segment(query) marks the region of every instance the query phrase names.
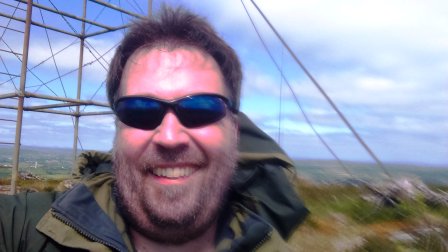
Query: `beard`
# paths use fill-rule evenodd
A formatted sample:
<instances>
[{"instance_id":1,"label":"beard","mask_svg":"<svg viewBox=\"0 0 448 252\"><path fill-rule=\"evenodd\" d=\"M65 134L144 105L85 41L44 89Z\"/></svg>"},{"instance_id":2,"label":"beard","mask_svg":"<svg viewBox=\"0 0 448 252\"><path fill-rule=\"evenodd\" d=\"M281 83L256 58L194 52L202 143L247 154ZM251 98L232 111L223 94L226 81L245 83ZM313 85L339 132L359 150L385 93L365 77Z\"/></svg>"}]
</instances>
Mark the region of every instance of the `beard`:
<instances>
[{"instance_id":1,"label":"beard","mask_svg":"<svg viewBox=\"0 0 448 252\"><path fill-rule=\"evenodd\" d=\"M217 219L229 189L230 181L234 173L238 155L237 146L238 138L234 137L218 151L202 150L195 145L191 145L179 148L169 149L150 145L138 160L126 154L126 146L116 137L114 146L113 155L114 170L116 177L114 192L119 210L130 227L142 235L159 243L172 244L181 244L197 238L210 228ZM174 163L187 164L194 167L196 171L188 177L185 183L166 185L155 183L152 172L157 166L157 164Z\"/></svg>"}]
</instances>

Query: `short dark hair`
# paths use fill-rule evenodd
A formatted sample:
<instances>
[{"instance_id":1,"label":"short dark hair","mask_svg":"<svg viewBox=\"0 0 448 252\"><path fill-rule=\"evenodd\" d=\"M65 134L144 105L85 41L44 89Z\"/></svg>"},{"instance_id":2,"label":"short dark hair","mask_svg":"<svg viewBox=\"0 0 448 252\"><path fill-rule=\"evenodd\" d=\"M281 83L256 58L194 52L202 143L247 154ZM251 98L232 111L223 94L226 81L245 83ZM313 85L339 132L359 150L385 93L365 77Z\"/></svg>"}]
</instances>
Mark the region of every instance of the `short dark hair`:
<instances>
[{"instance_id":1,"label":"short dark hair","mask_svg":"<svg viewBox=\"0 0 448 252\"><path fill-rule=\"evenodd\" d=\"M118 97L118 91L124 68L127 61L131 55L139 49L143 47L153 48L161 45L173 48L184 46L191 46L200 50L210 55L217 63L223 76L226 85L230 92L231 97L229 97L237 109L239 108L242 76L241 66L238 57L234 51L224 40L219 37L215 31L206 20L184 9L179 7L175 9L164 6L157 17L139 19L131 25L127 33L119 45L111 62L107 76L107 94L109 102L112 106L114 102Z\"/></svg>"}]
</instances>

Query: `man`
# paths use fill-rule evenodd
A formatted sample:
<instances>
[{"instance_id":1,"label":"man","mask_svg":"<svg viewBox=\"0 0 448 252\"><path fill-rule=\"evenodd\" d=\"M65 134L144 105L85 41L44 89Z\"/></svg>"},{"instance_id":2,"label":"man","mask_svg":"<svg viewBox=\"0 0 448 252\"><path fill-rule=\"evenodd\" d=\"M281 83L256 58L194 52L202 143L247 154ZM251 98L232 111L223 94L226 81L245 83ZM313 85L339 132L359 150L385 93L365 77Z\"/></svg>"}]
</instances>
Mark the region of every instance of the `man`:
<instances>
[{"instance_id":1,"label":"man","mask_svg":"<svg viewBox=\"0 0 448 252\"><path fill-rule=\"evenodd\" d=\"M165 8L158 19L140 20L132 26L119 47L112 61L108 75L107 86L108 97L116 116L116 134L112 155L92 153L83 154L80 161L81 182L64 193L22 195L0 199L0 241L2 250L53 251L74 249L96 251L118 250L122 251L283 251L288 248L282 237L286 239L308 212L301 204L279 166L291 166L291 162L271 139L258 129L243 115L238 115L239 100L242 75L239 61L233 50L222 40L204 20L182 9L173 10ZM242 131L240 149L238 153L239 130ZM33 210L35 214L26 213Z\"/></svg>"}]
</instances>

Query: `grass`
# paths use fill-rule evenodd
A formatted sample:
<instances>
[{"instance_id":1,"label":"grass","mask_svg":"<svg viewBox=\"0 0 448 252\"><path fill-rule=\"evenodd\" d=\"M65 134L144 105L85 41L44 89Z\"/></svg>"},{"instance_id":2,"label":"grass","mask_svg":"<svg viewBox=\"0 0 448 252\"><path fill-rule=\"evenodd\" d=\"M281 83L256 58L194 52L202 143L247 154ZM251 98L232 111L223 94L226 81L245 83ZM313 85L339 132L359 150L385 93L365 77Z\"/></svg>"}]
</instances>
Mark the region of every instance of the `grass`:
<instances>
[{"instance_id":1,"label":"grass","mask_svg":"<svg viewBox=\"0 0 448 252\"><path fill-rule=\"evenodd\" d=\"M385 251L389 252L400 251L399 249L399 245L395 244L395 243L383 236L373 235L371 236L367 236L364 240L364 244L360 247L353 250L357 252L372 251Z\"/></svg>"},{"instance_id":2,"label":"grass","mask_svg":"<svg viewBox=\"0 0 448 252\"><path fill-rule=\"evenodd\" d=\"M25 190L34 191L53 191L63 180L63 178L51 178L53 179L33 180L29 180L19 179L17 180L17 184L19 191L27 191ZM10 179L0 179L0 185L7 186L11 185L10 184Z\"/></svg>"},{"instance_id":3,"label":"grass","mask_svg":"<svg viewBox=\"0 0 448 252\"><path fill-rule=\"evenodd\" d=\"M448 227L444 227L440 229L441 231L432 230L426 234L416 234L416 237L415 248L424 251L448 251L446 237L448 237Z\"/></svg>"},{"instance_id":4,"label":"grass","mask_svg":"<svg viewBox=\"0 0 448 252\"><path fill-rule=\"evenodd\" d=\"M380 206L366 201L360 196L367 191L361 187L337 185L314 185L301 180L296 183L297 190L311 213L308 218L293 235L289 241L296 251L432 251L437 252L448 251L448 245L445 240L448 235L448 208L442 205L434 206L426 204L422 197L411 200L404 200L395 207ZM446 191L446 187L433 188L434 191Z\"/></svg>"}]
</instances>

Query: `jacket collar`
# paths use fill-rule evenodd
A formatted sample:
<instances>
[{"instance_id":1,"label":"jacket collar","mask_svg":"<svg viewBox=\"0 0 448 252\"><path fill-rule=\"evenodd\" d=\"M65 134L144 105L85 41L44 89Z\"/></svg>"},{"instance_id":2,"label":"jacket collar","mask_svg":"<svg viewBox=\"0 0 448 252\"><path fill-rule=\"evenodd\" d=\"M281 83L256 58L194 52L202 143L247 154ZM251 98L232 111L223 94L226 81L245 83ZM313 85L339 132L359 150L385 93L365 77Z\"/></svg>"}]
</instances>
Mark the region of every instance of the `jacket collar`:
<instances>
[{"instance_id":1,"label":"jacket collar","mask_svg":"<svg viewBox=\"0 0 448 252\"><path fill-rule=\"evenodd\" d=\"M47 212L37 225L37 229L60 244L68 247L85 249L90 251L99 249L103 251L111 248L117 251L130 251L132 247L129 237L126 231L126 226L123 220L116 210L116 206L112 196L112 190L113 176L109 173L102 173L95 176L88 180L79 183L69 190L63 193L52 205L51 210Z\"/></svg>"}]
</instances>

